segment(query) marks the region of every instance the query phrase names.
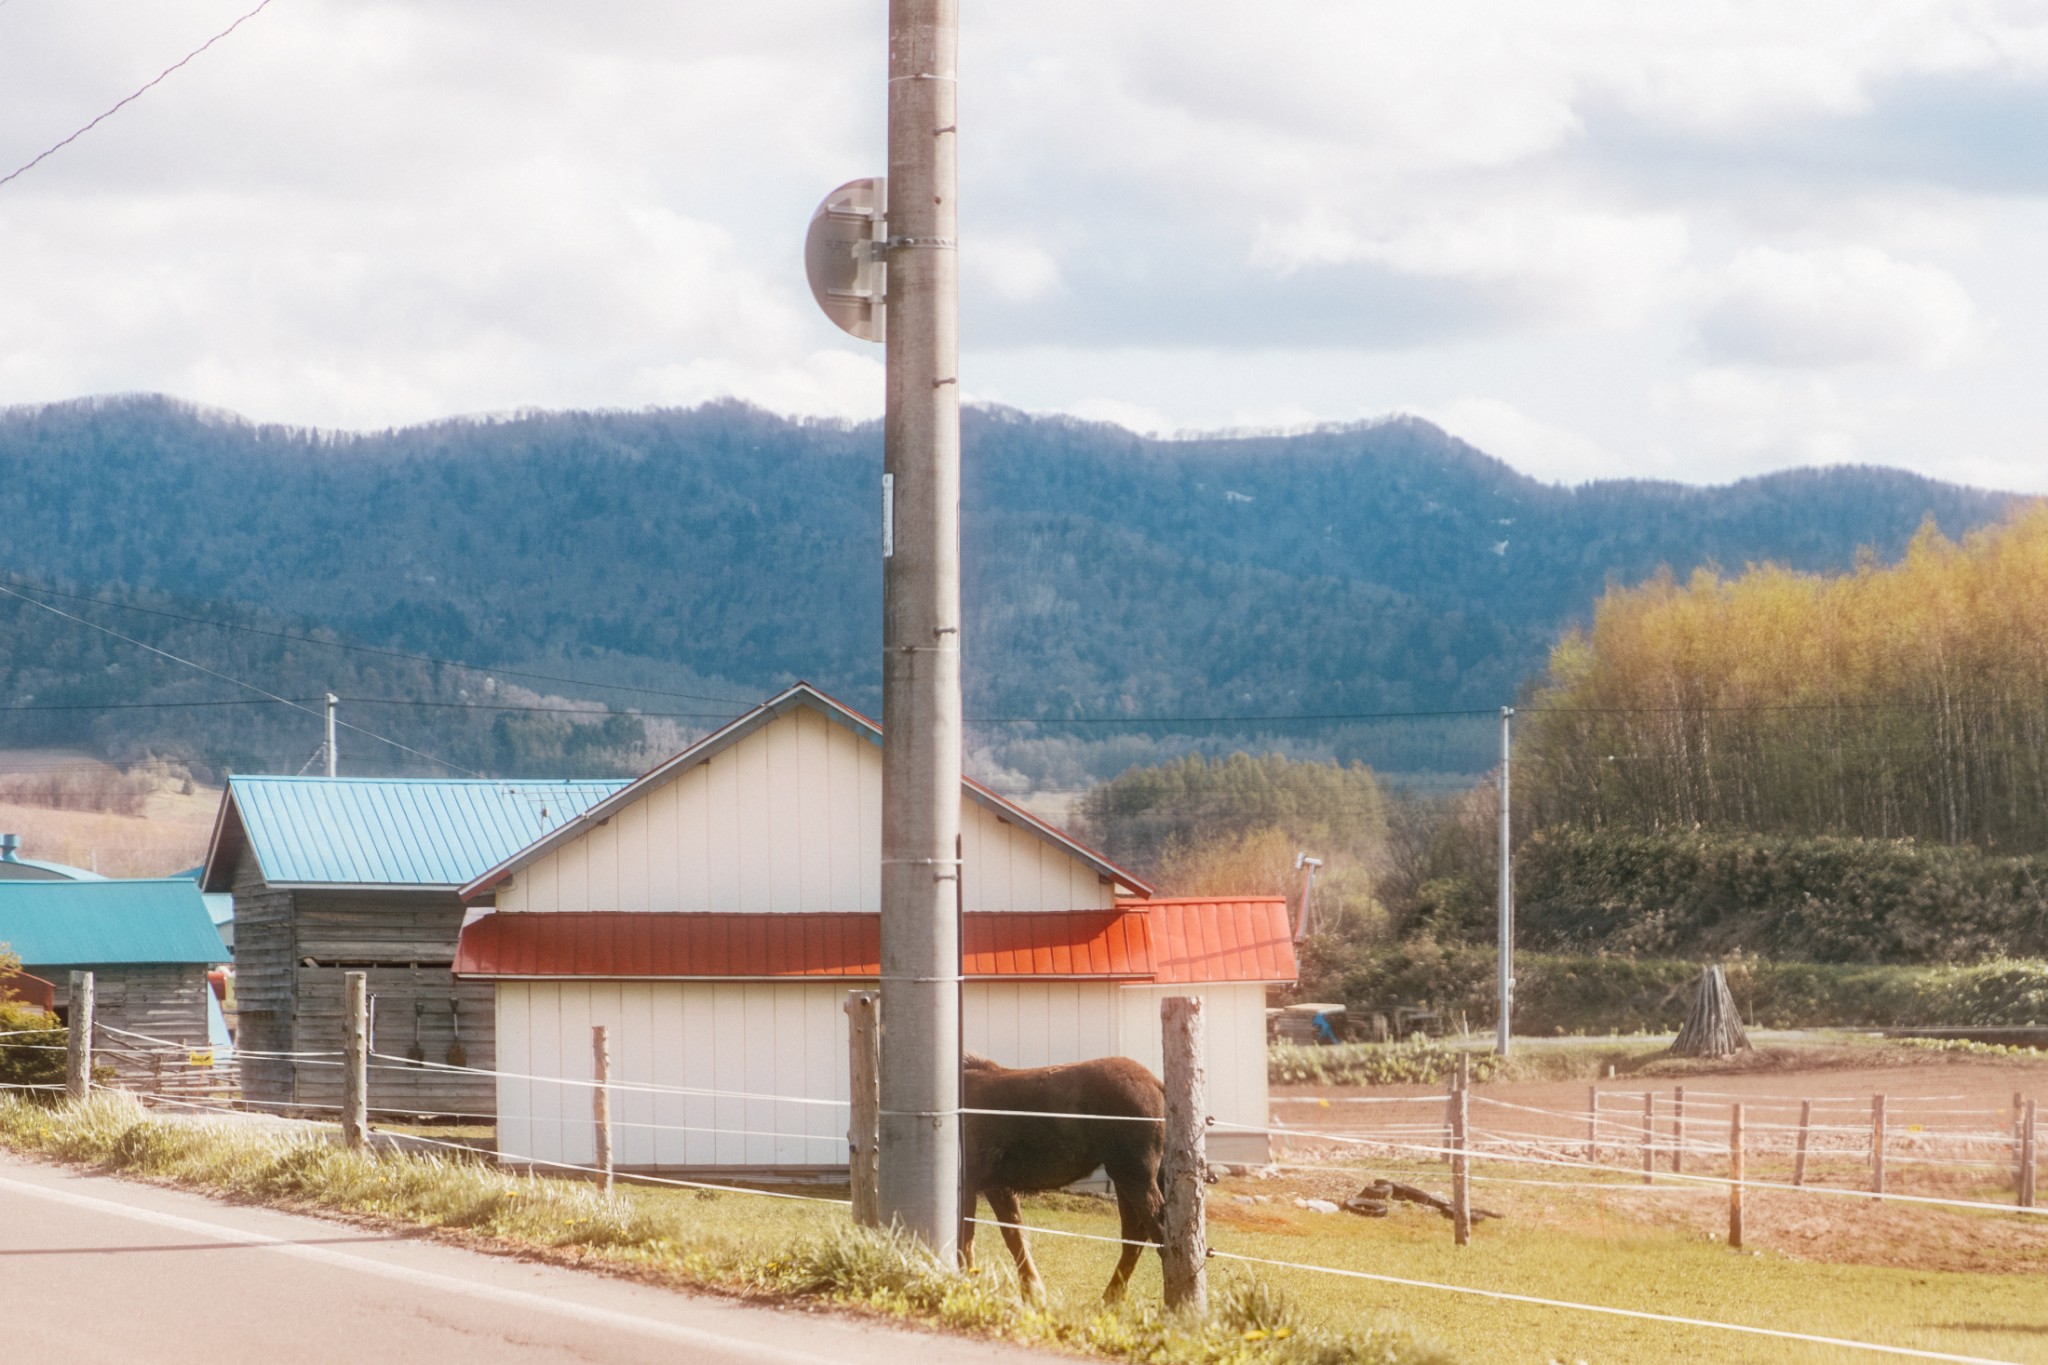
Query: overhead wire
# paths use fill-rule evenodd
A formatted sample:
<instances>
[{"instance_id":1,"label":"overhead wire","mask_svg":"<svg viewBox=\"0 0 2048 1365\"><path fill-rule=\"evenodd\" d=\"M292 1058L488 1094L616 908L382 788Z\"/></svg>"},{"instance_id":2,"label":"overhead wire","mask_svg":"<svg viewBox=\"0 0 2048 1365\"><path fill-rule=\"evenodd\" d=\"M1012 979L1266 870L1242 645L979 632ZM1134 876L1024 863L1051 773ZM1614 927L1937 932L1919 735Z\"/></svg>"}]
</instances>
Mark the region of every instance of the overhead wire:
<instances>
[{"instance_id":1,"label":"overhead wire","mask_svg":"<svg viewBox=\"0 0 2048 1365\"><path fill-rule=\"evenodd\" d=\"M323 713L230 675L211 668L23 594L0 584L0 593L31 604L43 610L85 626L202 673L256 693L273 701L325 720ZM428 753L368 729L336 718L334 722L337 726L378 741L417 757L472 777L483 778L484 774Z\"/></svg>"},{"instance_id":2,"label":"overhead wire","mask_svg":"<svg viewBox=\"0 0 2048 1365\"><path fill-rule=\"evenodd\" d=\"M204 626L347 652L360 653L470 671L490 677L513 678L685 699L753 705L748 699L605 682L482 665L401 650L309 636L159 609L83 594L65 592L42 585L15 584L31 592Z\"/></svg>"},{"instance_id":3,"label":"overhead wire","mask_svg":"<svg viewBox=\"0 0 2048 1365\"><path fill-rule=\"evenodd\" d=\"M67 136L0 178L0 188L5 186L84 135L136 100L269 7L273 0L260 0L255 6L137 89Z\"/></svg>"}]
</instances>

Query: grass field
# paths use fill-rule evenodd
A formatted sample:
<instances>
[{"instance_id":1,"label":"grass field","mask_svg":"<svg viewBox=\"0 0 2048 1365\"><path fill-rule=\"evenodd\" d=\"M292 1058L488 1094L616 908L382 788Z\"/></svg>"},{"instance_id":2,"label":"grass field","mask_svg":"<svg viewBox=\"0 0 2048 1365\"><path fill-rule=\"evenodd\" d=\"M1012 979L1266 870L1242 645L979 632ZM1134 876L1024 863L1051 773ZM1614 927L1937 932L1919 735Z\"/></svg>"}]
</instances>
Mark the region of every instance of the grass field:
<instances>
[{"instance_id":1,"label":"grass field","mask_svg":"<svg viewBox=\"0 0 2048 1365\"><path fill-rule=\"evenodd\" d=\"M1397 1203L1385 1219L1300 1209L1299 1196L1340 1200L1376 1176L1446 1191L1443 1164L1349 1148L1341 1165L1298 1150L1283 1165L1223 1178L1209 1193L1212 1293L1222 1310L1194 1332L1159 1317L1159 1259L1145 1256L1123 1314L1095 1308L1118 1248L1057 1233L1113 1238L1118 1228L1108 1201L1070 1193L1026 1199L1025 1216L1053 1302L1044 1314L1019 1305L999 1238L981 1230L981 1277L951 1276L849 1225L840 1205L630 1185L608 1200L587 1183L511 1176L479 1162L345 1154L305 1128L233 1122L212 1130L148 1119L133 1101L111 1095L78 1112L50 1111L0 1097L0 1138L25 1148L246 1197L410 1223L658 1279L832 1299L968 1330L1151 1363L1334 1365L1338 1360L1510 1362L1805 1362L1885 1359L1865 1351L1455 1293L1450 1286L1827 1337L1968 1359L2048 1363L2048 1217L2011 1211L2010 1170L1901 1164L1890 1188L2006 1206L1984 1210L1868 1200L1857 1183L1869 1175L1852 1131L1813 1153L1807 1177L1848 1192L1749 1190L1745 1250L1725 1246L1727 1194L1722 1187L1643 1182L1640 1174L1480 1162L1473 1202L1503 1215L1478 1225L1472 1246L1460 1249L1435 1211ZM1938 1123L2006 1123L2012 1091L2048 1089L2048 1067L2039 1058L1819 1053L1814 1068L1754 1057L1712 1079L1688 1070L1690 1122L1711 1130L1714 1096L1740 1095L1760 1113L1802 1095L1844 1104L1879 1089L1899 1103L1898 1155L1934 1153ZM1542 1128L1542 1106L1563 1107L1558 1135L1581 1141L1584 1082L1524 1079L1475 1088L1528 1106L1514 1122ZM1242 1289L1255 1282L1282 1296L1290 1336L1255 1330L1266 1314ZM1785 1155L1757 1151L1747 1171L1752 1180L1788 1180ZM1277 1103L1329 1113L1318 1094L1280 1091ZM1725 1169L1704 1152L1688 1157L1687 1172L1714 1175ZM1605 1160L1632 1159L1625 1121ZM1319 1141L1291 1123L1289 1143ZM1425 1098L1440 1119L1442 1091Z\"/></svg>"},{"instance_id":2,"label":"grass field","mask_svg":"<svg viewBox=\"0 0 2048 1365\"><path fill-rule=\"evenodd\" d=\"M28 793L5 790L10 777L17 786L41 776L62 775L70 786L87 792L94 777L117 785L124 771L80 752L53 750L0 750L0 829L22 836L21 856L72 865L113 877L161 876L193 866L201 860L221 796L220 789L197 785L188 793L180 782L166 781L140 798L135 814L106 809L59 808L46 802L23 799Z\"/></svg>"},{"instance_id":3,"label":"grass field","mask_svg":"<svg viewBox=\"0 0 2048 1365\"><path fill-rule=\"evenodd\" d=\"M1646 1225L1634 1215L1601 1207L1643 1199L1634 1193L1534 1192L1480 1186L1482 1203L1503 1208L1507 1218L1480 1224L1468 1249L1454 1247L1447 1222L1433 1212L1410 1208L1383 1220L1299 1211L1289 1203L1244 1210L1228 1201L1254 1183L1230 1180L1215 1191L1210 1236L1212 1249L1228 1253L2000 1360L2048 1362L2048 1259L1996 1274L1800 1261L1775 1250L1734 1251L1692 1227ZM1641 1322L1261 1265L1257 1270L1313 1317L1337 1326L1366 1325L1404 1329L1467 1362L1637 1361L1820 1362L1880 1359L1872 1354L1684 1326ZM1115 1259L1114 1247L1041 1234L1033 1247L1049 1285L1068 1297L1096 1293ZM1114 1220L1075 1197L1027 1200L1026 1220L1053 1229L1109 1235ZM1441 1189L1441 1168L1391 1168L1382 1163L1375 1172ZM1140 1296L1159 1293L1158 1260L1148 1256L1133 1287ZM1219 1256L1212 1274L1240 1273ZM1988 1225L2011 1215L1980 1215Z\"/></svg>"}]
</instances>

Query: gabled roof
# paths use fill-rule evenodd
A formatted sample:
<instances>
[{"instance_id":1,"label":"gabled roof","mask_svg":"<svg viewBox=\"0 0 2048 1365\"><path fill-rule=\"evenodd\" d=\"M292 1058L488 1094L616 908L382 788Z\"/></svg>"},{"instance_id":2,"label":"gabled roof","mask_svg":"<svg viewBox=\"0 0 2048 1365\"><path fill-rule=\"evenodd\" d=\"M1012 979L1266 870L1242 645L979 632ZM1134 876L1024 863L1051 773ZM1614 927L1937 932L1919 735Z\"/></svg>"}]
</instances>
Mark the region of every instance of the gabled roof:
<instances>
[{"instance_id":1,"label":"gabled roof","mask_svg":"<svg viewBox=\"0 0 2048 1365\"><path fill-rule=\"evenodd\" d=\"M498 884L592 828L613 817L618 811L752 735L767 724L799 707L812 710L879 747L883 738L880 725L804 682L800 682L702 739L565 824L502 861L461 888L465 902L491 892ZM963 795L1094 869L1099 875L1139 897L1150 897L1153 888L1051 825L971 779L962 778Z\"/></svg>"},{"instance_id":2,"label":"gabled roof","mask_svg":"<svg viewBox=\"0 0 2048 1365\"><path fill-rule=\"evenodd\" d=\"M490 912L463 928L453 968L458 976L492 979L757 980L826 978L879 979L880 915L870 912L818 913L599 912ZM962 917L962 974L970 979L1094 980L1128 984L1291 983L1297 975L1286 904L1279 896L1230 900L1191 898L1156 901L1121 900L1116 909L1048 912L969 912Z\"/></svg>"},{"instance_id":3,"label":"gabled roof","mask_svg":"<svg viewBox=\"0 0 2048 1365\"><path fill-rule=\"evenodd\" d=\"M522 913L492 912L464 926L454 966L457 975L484 978L720 979L879 978L880 920L875 913L646 913L622 912ZM973 912L962 916L962 971L968 978L1150 980L1154 971L1145 916L1110 910L1047 912Z\"/></svg>"},{"instance_id":4,"label":"gabled roof","mask_svg":"<svg viewBox=\"0 0 2048 1365\"><path fill-rule=\"evenodd\" d=\"M1199 897L1117 902L1121 908L1142 913L1151 922L1159 985L1233 981L1294 982L1298 972L1287 903L1281 896L1231 898Z\"/></svg>"},{"instance_id":5,"label":"gabled roof","mask_svg":"<svg viewBox=\"0 0 2048 1365\"><path fill-rule=\"evenodd\" d=\"M216 964L227 960L227 954L209 918L196 885L186 878L0 882L0 944L6 944L26 965Z\"/></svg>"},{"instance_id":6,"label":"gabled roof","mask_svg":"<svg viewBox=\"0 0 2048 1365\"><path fill-rule=\"evenodd\" d=\"M450 891L626 786L619 780L478 780L233 776L228 782L199 885L212 892L231 890L234 863L243 846L252 849L267 883L283 887L339 886Z\"/></svg>"}]
</instances>

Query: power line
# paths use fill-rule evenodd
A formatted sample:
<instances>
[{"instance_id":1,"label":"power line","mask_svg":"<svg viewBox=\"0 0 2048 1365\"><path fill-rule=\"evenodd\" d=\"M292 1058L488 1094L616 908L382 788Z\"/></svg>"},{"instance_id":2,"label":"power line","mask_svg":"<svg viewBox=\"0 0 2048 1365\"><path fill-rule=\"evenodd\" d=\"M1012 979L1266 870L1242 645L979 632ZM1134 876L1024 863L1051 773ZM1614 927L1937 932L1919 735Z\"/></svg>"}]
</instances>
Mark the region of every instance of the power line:
<instances>
[{"instance_id":1,"label":"power line","mask_svg":"<svg viewBox=\"0 0 2048 1365\"><path fill-rule=\"evenodd\" d=\"M483 666L411 652L324 639L140 606L135 604L62 591L45 586L16 583L30 592L215 628L349 652L361 653L466 670L487 676L508 677L643 694L752 706L752 700L635 686Z\"/></svg>"},{"instance_id":2,"label":"power line","mask_svg":"<svg viewBox=\"0 0 2048 1365\"><path fill-rule=\"evenodd\" d=\"M325 720L323 713L257 686L128 636L0 585L0 594L11 596L44 610L236 686L255 692L273 702L285 705ZM337 720L335 724L432 763L436 763L467 776L482 778L483 774L417 749L360 726Z\"/></svg>"},{"instance_id":3,"label":"power line","mask_svg":"<svg viewBox=\"0 0 2048 1365\"><path fill-rule=\"evenodd\" d=\"M96 127L124 107L138 99L176 71L195 59L269 6L274 0L260 0L257 5L136 90L72 133L0 179L0 186L4 186Z\"/></svg>"}]
</instances>

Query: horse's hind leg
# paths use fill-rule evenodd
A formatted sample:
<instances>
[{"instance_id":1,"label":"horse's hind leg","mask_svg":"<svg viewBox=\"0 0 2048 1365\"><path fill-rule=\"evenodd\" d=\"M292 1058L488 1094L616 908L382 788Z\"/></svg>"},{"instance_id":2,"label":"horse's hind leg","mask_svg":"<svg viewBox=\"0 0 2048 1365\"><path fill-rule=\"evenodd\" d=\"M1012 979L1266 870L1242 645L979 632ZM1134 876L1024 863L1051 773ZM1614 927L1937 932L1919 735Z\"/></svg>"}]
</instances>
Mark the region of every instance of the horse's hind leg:
<instances>
[{"instance_id":1,"label":"horse's hind leg","mask_svg":"<svg viewBox=\"0 0 2048 1365\"><path fill-rule=\"evenodd\" d=\"M1118 1263L1104 1292L1104 1302L1115 1303L1123 1298L1128 1282L1146 1246L1160 1243L1161 1200L1156 1180L1141 1169L1110 1171L1118 1199L1123 1244Z\"/></svg>"},{"instance_id":2,"label":"horse's hind leg","mask_svg":"<svg viewBox=\"0 0 2048 1365\"><path fill-rule=\"evenodd\" d=\"M1128 1282L1146 1245L1156 1240L1156 1217L1148 1217L1144 1207L1135 1204L1122 1181L1116 1185L1120 1214L1122 1246L1119 1259L1103 1295L1104 1302L1114 1304L1124 1297Z\"/></svg>"},{"instance_id":3,"label":"horse's hind leg","mask_svg":"<svg viewBox=\"0 0 2048 1365\"><path fill-rule=\"evenodd\" d=\"M1044 1298L1044 1286L1030 1254L1022 1223L1021 1207L1016 1193L1012 1190L991 1188L985 1192L993 1216L1001 1225L1001 1234L1016 1264L1021 1285L1026 1295L1035 1300Z\"/></svg>"}]
</instances>

